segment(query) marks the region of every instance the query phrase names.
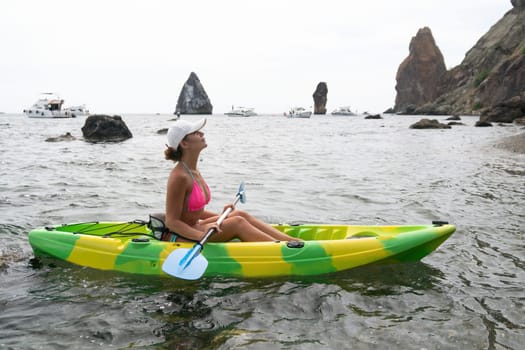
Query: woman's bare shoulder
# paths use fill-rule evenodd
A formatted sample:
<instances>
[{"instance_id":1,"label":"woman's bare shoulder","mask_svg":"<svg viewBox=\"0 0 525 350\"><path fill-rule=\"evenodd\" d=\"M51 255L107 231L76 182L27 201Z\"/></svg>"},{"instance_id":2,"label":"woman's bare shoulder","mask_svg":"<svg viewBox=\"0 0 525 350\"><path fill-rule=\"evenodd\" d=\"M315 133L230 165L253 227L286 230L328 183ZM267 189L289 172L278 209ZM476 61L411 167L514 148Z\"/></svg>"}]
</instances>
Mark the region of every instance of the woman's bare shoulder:
<instances>
[{"instance_id":1,"label":"woman's bare shoulder","mask_svg":"<svg viewBox=\"0 0 525 350\"><path fill-rule=\"evenodd\" d=\"M192 180L190 176L182 169L177 168L179 167L175 167L170 173L168 179L168 186L173 185L179 187L179 186L183 186L187 187L192 185Z\"/></svg>"}]
</instances>

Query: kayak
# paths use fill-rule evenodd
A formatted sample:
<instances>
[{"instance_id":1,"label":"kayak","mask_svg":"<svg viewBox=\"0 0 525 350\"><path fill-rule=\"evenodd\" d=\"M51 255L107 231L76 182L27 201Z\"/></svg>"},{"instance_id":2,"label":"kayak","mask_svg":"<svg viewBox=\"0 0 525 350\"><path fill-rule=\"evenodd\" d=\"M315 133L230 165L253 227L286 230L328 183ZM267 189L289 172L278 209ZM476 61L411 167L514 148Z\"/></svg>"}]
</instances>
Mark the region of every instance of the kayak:
<instances>
[{"instance_id":1,"label":"kayak","mask_svg":"<svg viewBox=\"0 0 525 350\"><path fill-rule=\"evenodd\" d=\"M332 273L370 264L384 264L417 261L431 253L455 232L455 226L443 221L425 225L375 226L345 225L313 225L308 224L294 225L273 225L279 230L303 241L245 242L235 241L216 243L209 242L204 244L202 255L209 263L203 276L271 277L275 276L318 275ZM162 266L167 257L176 250L193 248L194 242L168 242L157 239L154 231L148 221L137 220L128 222L98 222L76 223L42 227L29 231L29 240L36 257L45 256L66 261L78 265L101 270L108 270L147 275L170 276L163 271Z\"/></svg>"}]
</instances>

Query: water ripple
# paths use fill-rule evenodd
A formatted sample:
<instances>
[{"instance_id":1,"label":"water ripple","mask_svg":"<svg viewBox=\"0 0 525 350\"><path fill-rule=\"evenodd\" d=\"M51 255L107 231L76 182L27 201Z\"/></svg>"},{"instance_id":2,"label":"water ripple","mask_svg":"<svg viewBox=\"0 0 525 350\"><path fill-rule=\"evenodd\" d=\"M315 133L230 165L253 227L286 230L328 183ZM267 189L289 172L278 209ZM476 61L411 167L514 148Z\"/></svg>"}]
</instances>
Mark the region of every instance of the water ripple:
<instances>
[{"instance_id":1,"label":"water ripple","mask_svg":"<svg viewBox=\"0 0 525 350\"><path fill-rule=\"evenodd\" d=\"M195 282L137 276L91 270L50 259L35 261L26 234L32 227L77 221L146 219L150 212L164 209L166 177L173 164L163 159L165 137L155 131L170 126L172 116L132 115L122 116L135 136L123 143L90 144L81 140L82 120L31 120L17 115L2 115L0 119L0 146L2 153L0 176L0 319L0 347L60 349L125 348L159 349L164 348L263 349L267 348L338 349L402 348L520 349L525 341L524 303L525 261L523 230L525 223L524 156L492 147L493 142L518 130L514 128L455 128L444 131L416 131L407 127L420 117L385 116L379 123L358 118L313 117L306 121L278 117L231 118L211 115L205 130L208 146L198 163L214 194L210 209L218 211L233 198L241 180L247 184L247 201L243 208L270 222L389 224L412 224L444 219L457 224L457 232L438 250L419 263L364 267L333 275L268 279L204 278ZM48 143L44 139L70 132L78 139L67 143ZM35 147L27 148L26 139L34 140ZM474 120L465 116L465 123L473 126ZM200 116L183 116L193 120Z\"/></svg>"}]
</instances>

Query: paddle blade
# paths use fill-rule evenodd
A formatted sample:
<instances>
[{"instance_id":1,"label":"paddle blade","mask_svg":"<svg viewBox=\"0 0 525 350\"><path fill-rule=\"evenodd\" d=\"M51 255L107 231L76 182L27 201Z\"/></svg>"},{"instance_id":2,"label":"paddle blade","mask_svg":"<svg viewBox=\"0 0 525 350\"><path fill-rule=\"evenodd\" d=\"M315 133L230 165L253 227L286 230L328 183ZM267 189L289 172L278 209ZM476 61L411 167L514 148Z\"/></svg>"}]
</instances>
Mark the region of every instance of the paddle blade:
<instances>
[{"instance_id":1,"label":"paddle blade","mask_svg":"<svg viewBox=\"0 0 525 350\"><path fill-rule=\"evenodd\" d=\"M240 202L244 204L246 202L245 185L243 181L240 184L239 189L237 195L239 196Z\"/></svg>"},{"instance_id":2,"label":"paddle blade","mask_svg":"<svg viewBox=\"0 0 525 350\"><path fill-rule=\"evenodd\" d=\"M200 253L200 247L197 245L191 249L175 249L166 259L162 267L163 271L168 274L182 279L195 280L201 277L204 273L208 265L208 261Z\"/></svg>"}]
</instances>

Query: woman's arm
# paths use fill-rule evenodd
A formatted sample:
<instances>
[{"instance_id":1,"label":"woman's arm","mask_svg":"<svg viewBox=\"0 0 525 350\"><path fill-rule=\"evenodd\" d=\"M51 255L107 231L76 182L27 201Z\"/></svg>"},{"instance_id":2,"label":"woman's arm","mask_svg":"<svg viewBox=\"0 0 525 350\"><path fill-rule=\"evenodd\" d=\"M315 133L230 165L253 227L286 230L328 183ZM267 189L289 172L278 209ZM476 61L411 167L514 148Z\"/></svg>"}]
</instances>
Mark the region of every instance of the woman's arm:
<instances>
[{"instance_id":1,"label":"woman's arm","mask_svg":"<svg viewBox=\"0 0 525 350\"><path fill-rule=\"evenodd\" d=\"M210 218L213 217L218 217L219 214L206 210L204 210L201 216L201 220L205 220Z\"/></svg>"}]
</instances>

